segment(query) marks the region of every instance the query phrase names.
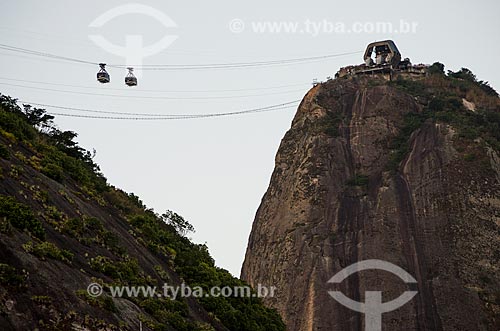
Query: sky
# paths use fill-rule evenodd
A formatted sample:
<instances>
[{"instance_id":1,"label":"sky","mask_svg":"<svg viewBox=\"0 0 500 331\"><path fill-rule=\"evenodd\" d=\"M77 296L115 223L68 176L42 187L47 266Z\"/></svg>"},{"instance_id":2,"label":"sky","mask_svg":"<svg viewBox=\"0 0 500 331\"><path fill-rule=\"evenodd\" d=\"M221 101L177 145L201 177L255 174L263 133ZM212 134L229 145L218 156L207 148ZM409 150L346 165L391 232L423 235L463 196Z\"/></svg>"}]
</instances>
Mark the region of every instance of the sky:
<instances>
[{"instance_id":1,"label":"sky","mask_svg":"<svg viewBox=\"0 0 500 331\"><path fill-rule=\"evenodd\" d=\"M53 108L57 106L102 111L147 114L203 114L231 112L271 106L301 99L311 86L312 79L325 80L343 66L362 63L362 53L368 43L378 40L393 39L404 57L409 57L413 63L443 62L447 70L470 69L480 78L500 90L500 68L496 63L499 55L500 4L497 0L461 1L385 1L380 3L357 1L250 1L133 1L1 0L0 25L0 44L84 61L76 62L0 49L0 92L28 102L46 104L47 111L69 114L107 116L103 114ZM210 118L179 120L112 120L57 116L56 123L61 129L77 131L79 145L97 152L95 159L110 183L140 197L146 205L161 213L168 209L183 215L197 230L191 237L196 243L206 243L217 265L239 276L254 216L268 185L274 166L274 158L282 137L289 128L296 109L297 102L292 107L267 112ZM138 87L128 87L123 84L127 64L135 65L138 76ZM99 62L109 63L110 84L100 84L95 80ZM208 64L252 63L278 60L279 65L240 65L235 68L199 67ZM103 46L90 38L99 35L113 46ZM174 70L163 70L165 65L185 65ZM295 63L282 63L289 59L304 59ZM141 65L150 66L157 70L141 70ZM303 60L312 57L321 57L314 61Z\"/></svg>"}]
</instances>

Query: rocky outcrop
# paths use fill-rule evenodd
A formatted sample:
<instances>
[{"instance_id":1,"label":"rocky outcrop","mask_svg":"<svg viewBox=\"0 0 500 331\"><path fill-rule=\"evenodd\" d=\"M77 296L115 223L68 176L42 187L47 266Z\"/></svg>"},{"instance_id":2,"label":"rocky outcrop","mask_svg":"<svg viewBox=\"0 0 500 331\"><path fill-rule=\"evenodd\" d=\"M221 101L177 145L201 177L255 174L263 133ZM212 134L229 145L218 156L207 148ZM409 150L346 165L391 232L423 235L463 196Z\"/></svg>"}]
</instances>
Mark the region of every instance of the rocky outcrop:
<instances>
[{"instance_id":1,"label":"rocky outcrop","mask_svg":"<svg viewBox=\"0 0 500 331\"><path fill-rule=\"evenodd\" d=\"M474 140L463 138L454 125L428 116L429 95L418 95L376 78L357 78L351 79L337 79L313 87L301 102L291 127L281 142L269 187L256 214L242 271L242 278L254 285L261 284L277 286L275 297L266 299L267 304L278 309L290 331L337 330L364 330L364 315L340 305L327 292L336 288L354 300L363 302L365 290L383 291L384 301L392 300L408 289L408 285L386 271L363 271L348 278L337 287L327 281L339 271L355 262L370 259L381 259L402 267L417 279L417 296L401 308L383 315L383 330L495 330L499 328L498 320L500 193L498 153L479 138ZM417 127L411 123L415 118L421 121Z\"/></svg>"}]
</instances>

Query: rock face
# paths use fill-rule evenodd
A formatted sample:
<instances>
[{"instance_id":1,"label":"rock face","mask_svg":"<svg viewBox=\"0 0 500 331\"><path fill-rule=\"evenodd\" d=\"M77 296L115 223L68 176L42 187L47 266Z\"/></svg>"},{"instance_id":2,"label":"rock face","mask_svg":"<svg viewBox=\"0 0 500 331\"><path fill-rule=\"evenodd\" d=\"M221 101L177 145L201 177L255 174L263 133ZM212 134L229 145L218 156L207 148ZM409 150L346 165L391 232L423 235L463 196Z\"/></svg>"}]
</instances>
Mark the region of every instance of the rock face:
<instances>
[{"instance_id":1,"label":"rock face","mask_svg":"<svg viewBox=\"0 0 500 331\"><path fill-rule=\"evenodd\" d=\"M427 78L417 84L428 90L426 94L413 93L376 78L337 79L313 87L301 102L291 127L283 139L276 156L275 167L268 189L256 214L242 271L242 279L256 286L260 284L277 286L275 297L266 299L266 304L276 308L282 315L289 331L336 330L364 330L364 315L342 306L329 295L327 291L340 290L355 301L364 301L364 291L383 291L383 302L390 301L410 288L402 280L388 272L371 270L354 274L337 286L327 281L339 271L355 262L370 259L378 259L390 262L408 271L419 283L411 289L419 291L411 301L394 311L383 314L382 330L498 330L499 303L498 298L499 281L500 167L497 152L480 138L468 139L461 136L453 122L429 118L429 98L446 87L446 79ZM499 112L498 97L485 98L490 109ZM471 91L462 90L456 96L471 96ZM422 120L418 126L411 126L414 118Z\"/></svg>"}]
</instances>

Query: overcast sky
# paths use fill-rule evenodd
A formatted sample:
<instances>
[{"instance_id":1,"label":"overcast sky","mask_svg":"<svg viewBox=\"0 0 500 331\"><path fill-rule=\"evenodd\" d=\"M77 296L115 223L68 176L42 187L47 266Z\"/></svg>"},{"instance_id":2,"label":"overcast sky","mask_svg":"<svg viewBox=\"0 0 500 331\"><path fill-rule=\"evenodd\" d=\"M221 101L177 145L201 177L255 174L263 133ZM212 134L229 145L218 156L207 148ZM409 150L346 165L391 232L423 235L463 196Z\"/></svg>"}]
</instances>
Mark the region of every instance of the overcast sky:
<instances>
[{"instance_id":1,"label":"overcast sky","mask_svg":"<svg viewBox=\"0 0 500 331\"><path fill-rule=\"evenodd\" d=\"M301 58L361 51L374 40L393 39L404 57L409 57L413 63L443 62L451 70L468 67L482 80L489 81L494 88L500 89L500 69L498 65L500 22L498 1L323 1L307 2L271 1L138 1L134 3L150 6L172 19L164 25L153 17L137 13L118 16L100 27L88 27L96 18L113 8L129 3L125 1L2 0L0 16L1 44L95 62L127 64L122 55L113 55L90 40L88 35L101 35L112 44L123 47L127 35L141 35L146 47L169 35L178 38L162 51L143 60L143 64L202 64L248 62ZM56 122L62 129L76 131L82 147L97 150L96 160L111 184L138 195L149 206L160 212L170 209L180 213L196 227L193 241L207 244L218 265L238 276L243 259L254 215L267 188L274 165L274 157L281 139L289 127L296 108L289 108L271 112L219 118L167 121L129 121L57 117ZM137 88L126 88L123 82L125 69L109 68L112 82L103 86L94 80L98 66L37 57L1 50L0 92L28 101L59 106L121 112L173 114L200 114L235 111L268 106L300 99L307 91L313 78L321 80L334 75L340 66L363 63L360 53L300 64L232 69L184 70L170 71L158 70L142 71ZM259 24L282 24L290 21L288 32L257 31ZM393 31L372 31L373 26L393 24ZM71 113L75 111L48 108L52 111Z\"/></svg>"}]
</instances>

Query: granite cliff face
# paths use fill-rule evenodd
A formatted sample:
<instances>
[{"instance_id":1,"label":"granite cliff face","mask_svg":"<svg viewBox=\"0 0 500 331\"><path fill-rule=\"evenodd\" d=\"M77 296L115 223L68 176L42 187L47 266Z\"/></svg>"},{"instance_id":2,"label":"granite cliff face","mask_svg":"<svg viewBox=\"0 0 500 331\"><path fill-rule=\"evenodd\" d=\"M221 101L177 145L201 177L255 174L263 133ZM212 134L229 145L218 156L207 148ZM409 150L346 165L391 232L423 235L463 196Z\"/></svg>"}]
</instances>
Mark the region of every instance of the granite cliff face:
<instances>
[{"instance_id":1,"label":"granite cliff face","mask_svg":"<svg viewBox=\"0 0 500 331\"><path fill-rule=\"evenodd\" d=\"M258 283L277 286L276 297L267 299L266 303L280 311L289 331L336 330L364 330L364 315L347 309L329 296L328 291L338 289L355 301L364 301L364 291L383 291L383 301L391 301L409 288L401 279L384 271L364 271L349 277L337 287L326 282L338 272L353 263L368 259L381 259L400 266L416 278L418 295L401 308L383 315L383 330L499 330L499 291L500 160L498 155L499 99L475 80L447 77L442 73L417 80L403 78L389 83L381 77L337 79L314 86L303 99L295 117L278 150L269 187L256 214L242 271L242 279L254 285Z\"/></svg>"}]
</instances>

